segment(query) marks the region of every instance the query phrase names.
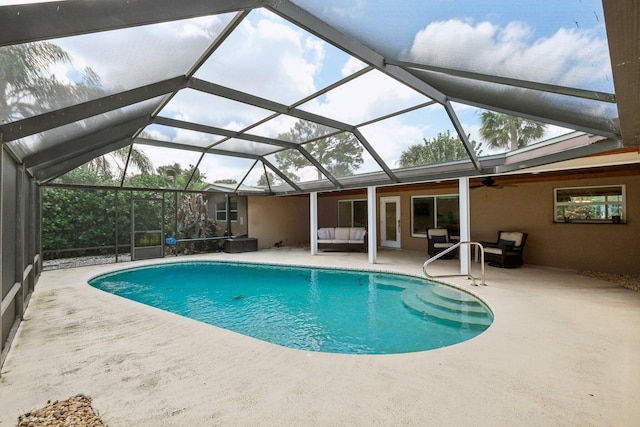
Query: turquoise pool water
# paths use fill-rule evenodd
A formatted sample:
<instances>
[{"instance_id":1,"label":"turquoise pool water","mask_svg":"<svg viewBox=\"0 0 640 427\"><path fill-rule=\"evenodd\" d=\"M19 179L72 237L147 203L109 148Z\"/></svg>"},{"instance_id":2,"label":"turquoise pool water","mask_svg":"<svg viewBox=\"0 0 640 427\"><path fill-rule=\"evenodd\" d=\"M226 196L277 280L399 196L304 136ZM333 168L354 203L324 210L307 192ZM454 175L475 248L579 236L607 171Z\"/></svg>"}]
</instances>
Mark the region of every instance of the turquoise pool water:
<instances>
[{"instance_id":1,"label":"turquoise pool water","mask_svg":"<svg viewBox=\"0 0 640 427\"><path fill-rule=\"evenodd\" d=\"M96 277L89 282L92 286L113 294L265 341L293 348L312 351L357 354L385 354L423 351L451 345L473 338L489 327L493 319L490 310L476 298L460 290L415 277L386 273L207 261L201 262L178 262L124 270Z\"/></svg>"}]
</instances>

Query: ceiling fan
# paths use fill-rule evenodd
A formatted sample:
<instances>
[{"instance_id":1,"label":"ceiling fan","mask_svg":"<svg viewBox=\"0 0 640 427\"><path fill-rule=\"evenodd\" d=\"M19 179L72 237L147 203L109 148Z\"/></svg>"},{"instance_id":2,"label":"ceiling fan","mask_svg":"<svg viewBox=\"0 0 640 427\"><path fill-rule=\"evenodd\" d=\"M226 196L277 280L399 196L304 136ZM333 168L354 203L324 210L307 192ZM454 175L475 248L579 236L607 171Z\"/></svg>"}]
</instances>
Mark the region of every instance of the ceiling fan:
<instances>
[{"instance_id":1,"label":"ceiling fan","mask_svg":"<svg viewBox=\"0 0 640 427\"><path fill-rule=\"evenodd\" d=\"M472 189L484 187L499 189L506 187L518 187L515 185L503 185L497 184L496 180L492 177L490 176L486 176L488 177L483 178L479 185L476 185L470 188Z\"/></svg>"}]
</instances>

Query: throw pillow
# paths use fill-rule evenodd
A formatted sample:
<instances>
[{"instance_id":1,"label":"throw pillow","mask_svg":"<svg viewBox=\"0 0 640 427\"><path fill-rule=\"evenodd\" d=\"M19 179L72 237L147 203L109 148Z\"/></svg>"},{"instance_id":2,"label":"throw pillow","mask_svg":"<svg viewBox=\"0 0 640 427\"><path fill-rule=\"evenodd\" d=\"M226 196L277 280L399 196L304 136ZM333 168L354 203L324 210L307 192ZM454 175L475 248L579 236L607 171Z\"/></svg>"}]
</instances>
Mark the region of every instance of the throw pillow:
<instances>
[{"instance_id":1,"label":"throw pillow","mask_svg":"<svg viewBox=\"0 0 640 427\"><path fill-rule=\"evenodd\" d=\"M431 239L434 243L447 243L447 237L443 235L435 235L437 236L432 236Z\"/></svg>"},{"instance_id":2,"label":"throw pillow","mask_svg":"<svg viewBox=\"0 0 640 427\"><path fill-rule=\"evenodd\" d=\"M498 248L502 249L509 248L513 248L515 244L515 241L500 239L498 243Z\"/></svg>"}]
</instances>

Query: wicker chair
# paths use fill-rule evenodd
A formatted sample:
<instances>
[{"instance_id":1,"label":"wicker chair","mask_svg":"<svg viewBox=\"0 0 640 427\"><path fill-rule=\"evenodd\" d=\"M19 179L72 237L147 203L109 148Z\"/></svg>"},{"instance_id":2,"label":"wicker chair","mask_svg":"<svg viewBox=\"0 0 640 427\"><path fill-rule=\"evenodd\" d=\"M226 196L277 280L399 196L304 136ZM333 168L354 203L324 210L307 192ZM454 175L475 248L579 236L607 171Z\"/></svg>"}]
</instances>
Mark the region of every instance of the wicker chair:
<instances>
[{"instance_id":1,"label":"wicker chair","mask_svg":"<svg viewBox=\"0 0 640 427\"><path fill-rule=\"evenodd\" d=\"M498 240L495 242L482 242L484 249L484 258L491 266L503 268L515 268L523 265L523 258L522 256L528 234L527 233L511 231L498 231Z\"/></svg>"},{"instance_id":2,"label":"wicker chair","mask_svg":"<svg viewBox=\"0 0 640 427\"><path fill-rule=\"evenodd\" d=\"M427 230L428 244L428 253L430 257L432 257L440 253L453 246L455 243L451 241L448 229L433 228ZM442 258L450 259L455 257L457 250L453 250L447 254Z\"/></svg>"}]
</instances>

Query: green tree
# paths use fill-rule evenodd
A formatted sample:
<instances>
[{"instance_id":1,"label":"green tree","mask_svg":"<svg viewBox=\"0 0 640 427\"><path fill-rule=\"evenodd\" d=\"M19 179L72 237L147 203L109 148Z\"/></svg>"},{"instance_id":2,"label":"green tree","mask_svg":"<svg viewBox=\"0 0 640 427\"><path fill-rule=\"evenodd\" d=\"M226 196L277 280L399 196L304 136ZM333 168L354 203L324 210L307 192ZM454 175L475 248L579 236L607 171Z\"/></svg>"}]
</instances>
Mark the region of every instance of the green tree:
<instances>
[{"instance_id":1,"label":"green tree","mask_svg":"<svg viewBox=\"0 0 640 427\"><path fill-rule=\"evenodd\" d=\"M268 187L269 185L273 185L278 183L279 181L275 175L271 172L264 172L260 177L257 183L257 186Z\"/></svg>"},{"instance_id":2,"label":"green tree","mask_svg":"<svg viewBox=\"0 0 640 427\"><path fill-rule=\"evenodd\" d=\"M52 182L62 184L98 185L112 185L116 184L109 170L105 172L92 170L86 167L79 167L57 178Z\"/></svg>"},{"instance_id":3,"label":"green tree","mask_svg":"<svg viewBox=\"0 0 640 427\"><path fill-rule=\"evenodd\" d=\"M305 146L312 156L333 175L339 177L351 175L363 164L363 147L354 135L346 132L340 134L322 138L322 136L330 133L332 129L316 123L299 120L290 131L279 135L278 138L297 143L303 143L310 140L315 140ZM281 170L295 181L300 180L295 171L309 165L307 160L298 150L288 150L276 153L276 160ZM322 180L322 173L317 169L317 178Z\"/></svg>"},{"instance_id":4,"label":"green tree","mask_svg":"<svg viewBox=\"0 0 640 427\"><path fill-rule=\"evenodd\" d=\"M468 155L463 144L457 136L453 137L448 129L445 133L438 133L437 136L430 140L424 139L424 144L416 144L409 147L400 154L399 166L404 168L459 160L468 159ZM482 151L482 144L475 141L471 141L471 145L478 156Z\"/></svg>"},{"instance_id":5,"label":"green tree","mask_svg":"<svg viewBox=\"0 0 640 427\"><path fill-rule=\"evenodd\" d=\"M180 189L185 187L190 178L189 189L197 189L204 188L207 184L205 181L206 176L200 173L199 169L190 164L188 168L183 169L179 163L160 166L156 169L156 174L142 173L132 176L127 179L127 185L133 187L156 188L161 188Z\"/></svg>"},{"instance_id":6,"label":"green tree","mask_svg":"<svg viewBox=\"0 0 640 427\"><path fill-rule=\"evenodd\" d=\"M102 96L104 92L99 86L100 78L92 69L86 68L80 75L80 79L74 82L61 82L51 70L54 66L71 64L71 56L60 47L50 42L39 42L8 46L0 50L0 117L12 121L59 109L75 103ZM113 169L105 156L100 156L87 163L85 167L103 177L110 176ZM136 166L142 172L150 173L152 169L151 161L140 151L133 149L131 153L130 163ZM124 162L129 154L129 147L125 147L112 153L114 157Z\"/></svg>"},{"instance_id":7,"label":"green tree","mask_svg":"<svg viewBox=\"0 0 640 427\"><path fill-rule=\"evenodd\" d=\"M543 137L546 130L546 125L542 123L535 121L500 113L496 113L489 111L484 111L481 116L482 126L480 129L481 138L488 143L489 147L497 149L506 148L509 150L513 150L527 146L530 142Z\"/></svg>"}]
</instances>

